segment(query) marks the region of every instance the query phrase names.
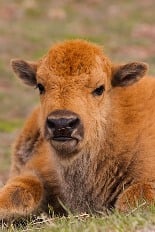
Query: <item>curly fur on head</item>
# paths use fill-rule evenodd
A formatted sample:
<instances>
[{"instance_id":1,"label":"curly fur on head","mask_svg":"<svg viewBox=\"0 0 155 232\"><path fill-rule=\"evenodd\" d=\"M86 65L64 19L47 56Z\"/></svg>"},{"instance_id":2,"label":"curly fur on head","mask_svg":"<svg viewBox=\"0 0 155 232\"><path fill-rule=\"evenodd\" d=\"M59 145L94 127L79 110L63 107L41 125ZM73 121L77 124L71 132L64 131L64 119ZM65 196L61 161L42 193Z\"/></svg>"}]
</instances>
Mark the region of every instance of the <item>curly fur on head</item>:
<instances>
[{"instance_id":1,"label":"curly fur on head","mask_svg":"<svg viewBox=\"0 0 155 232\"><path fill-rule=\"evenodd\" d=\"M81 40L73 40L71 41L66 41L63 43L58 44L53 47L49 52L47 57L48 61L49 68L55 75L62 76L75 76L79 75L83 73L88 74L90 74L92 70L96 68L96 62L97 62L96 58L99 57L104 62L105 59L108 64L109 62L109 66L110 68L110 60L106 57L104 56L102 51L100 47L94 44ZM105 67L107 69L108 67ZM103 68L104 69L104 65Z\"/></svg>"}]
</instances>

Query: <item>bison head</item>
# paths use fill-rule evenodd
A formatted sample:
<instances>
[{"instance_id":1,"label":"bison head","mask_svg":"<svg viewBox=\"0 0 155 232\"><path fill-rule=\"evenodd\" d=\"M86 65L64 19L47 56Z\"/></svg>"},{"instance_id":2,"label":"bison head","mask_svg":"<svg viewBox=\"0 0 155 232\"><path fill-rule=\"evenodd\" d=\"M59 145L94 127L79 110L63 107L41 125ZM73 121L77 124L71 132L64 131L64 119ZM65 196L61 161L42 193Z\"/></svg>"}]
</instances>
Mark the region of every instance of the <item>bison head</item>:
<instances>
[{"instance_id":1,"label":"bison head","mask_svg":"<svg viewBox=\"0 0 155 232\"><path fill-rule=\"evenodd\" d=\"M118 86L121 87L130 85L143 77L148 67L143 63L136 62L118 66L113 66L109 59L104 54L100 47L88 42L80 40L74 40L56 44L38 63L28 62L17 59L12 61L12 67L17 76L28 85L33 86L38 88L40 93L41 109L41 115L40 126L42 134L59 156L65 158L74 156L82 150L85 149L85 153L92 147L96 150L98 147L99 142L104 136L105 131L104 128L108 119L108 113L110 106L109 92L114 88Z\"/></svg>"}]
</instances>

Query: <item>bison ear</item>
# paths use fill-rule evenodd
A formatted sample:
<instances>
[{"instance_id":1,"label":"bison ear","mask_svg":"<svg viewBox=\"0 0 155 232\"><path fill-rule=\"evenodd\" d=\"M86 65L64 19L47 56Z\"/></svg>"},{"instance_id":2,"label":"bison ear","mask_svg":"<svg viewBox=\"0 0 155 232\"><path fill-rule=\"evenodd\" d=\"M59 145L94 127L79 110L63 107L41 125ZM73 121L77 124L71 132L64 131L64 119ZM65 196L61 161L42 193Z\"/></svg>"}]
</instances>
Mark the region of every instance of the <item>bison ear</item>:
<instances>
[{"instance_id":1,"label":"bison ear","mask_svg":"<svg viewBox=\"0 0 155 232\"><path fill-rule=\"evenodd\" d=\"M136 82L140 79L145 75L147 70L148 70L148 65L144 63L140 62L132 62L134 63L129 63L125 65L115 66L113 69L112 81L112 85L113 87L117 86L121 87L130 85Z\"/></svg>"},{"instance_id":2,"label":"bison ear","mask_svg":"<svg viewBox=\"0 0 155 232\"><path fill-rule=\"evenodd\" d=\"M11 60L11 65L13 69L13 70L18 77L27 85L32 86L36 86L37 81L36 80L37 63L33 62L27 62L23 60L18 59L15 59Z\"/></svg>"}]
</instances>

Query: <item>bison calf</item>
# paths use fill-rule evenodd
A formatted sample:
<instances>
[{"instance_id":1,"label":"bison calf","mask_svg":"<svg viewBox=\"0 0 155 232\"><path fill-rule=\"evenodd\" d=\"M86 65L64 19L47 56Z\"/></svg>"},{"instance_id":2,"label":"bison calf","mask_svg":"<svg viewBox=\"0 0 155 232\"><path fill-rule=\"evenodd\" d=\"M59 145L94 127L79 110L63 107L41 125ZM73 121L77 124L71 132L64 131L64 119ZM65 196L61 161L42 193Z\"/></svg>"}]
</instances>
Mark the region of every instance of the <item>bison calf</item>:
<instances>
[{"instance_id":1,"label":"bison calf","mask_svg":"<svg viewBox=\"0 0 155 232\"><path fill-rule=\"evenodd\" d=\"M14 146L10 179L0 193L0 217L5 219L44 211L48 212L48 206L51 205L56 213L64 213L60 202L73 213L91 212L95 213L116 208L122 211L126 211L136 206L141 200L145 200L146 205L154 202L155 198L154 182L155 176L155 79L145 76L147 65L139 62L135 62L122 65L114 65L105 55L100 47L91 43L81 40L73 40L54 45L47 54L37 62L28 62L18 59L12 61L12 68L19 78L27 85L38 88L40 95L40 104L29 117L23 129Z\"/></svg>"}]
</instances>

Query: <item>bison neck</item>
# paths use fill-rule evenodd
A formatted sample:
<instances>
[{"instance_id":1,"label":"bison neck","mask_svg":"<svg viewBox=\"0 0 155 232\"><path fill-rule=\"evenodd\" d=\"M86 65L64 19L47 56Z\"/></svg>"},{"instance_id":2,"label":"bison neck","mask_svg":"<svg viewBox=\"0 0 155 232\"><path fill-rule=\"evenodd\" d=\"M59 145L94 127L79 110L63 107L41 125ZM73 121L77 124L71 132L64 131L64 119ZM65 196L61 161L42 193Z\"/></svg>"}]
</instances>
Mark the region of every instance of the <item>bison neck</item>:
<instances>
[{"instance_id":1,"label":"bison neck","mask_svg":"<svg viewBox=\"0 0 155 232\"><path fill-rule=\"evenodd\" d=\"M107 154L105 150L101 150L100 153L93 156L90 154L80 154L78 158L74 162L68 166L60 166L60 171L62 187L62 199L63 203L71 212L76 213L83 213L81 212L93 213L102 212L108 209L108 210L114 207L115 202L119 194L133 181L132 176L130 176L129 171L134 163L133 158L128 159L125 157L129 155L127 149L121 152L122 159L118 160L114 154L108 153L108 147L107 150Z\"/></svg>"}]
</instances>

